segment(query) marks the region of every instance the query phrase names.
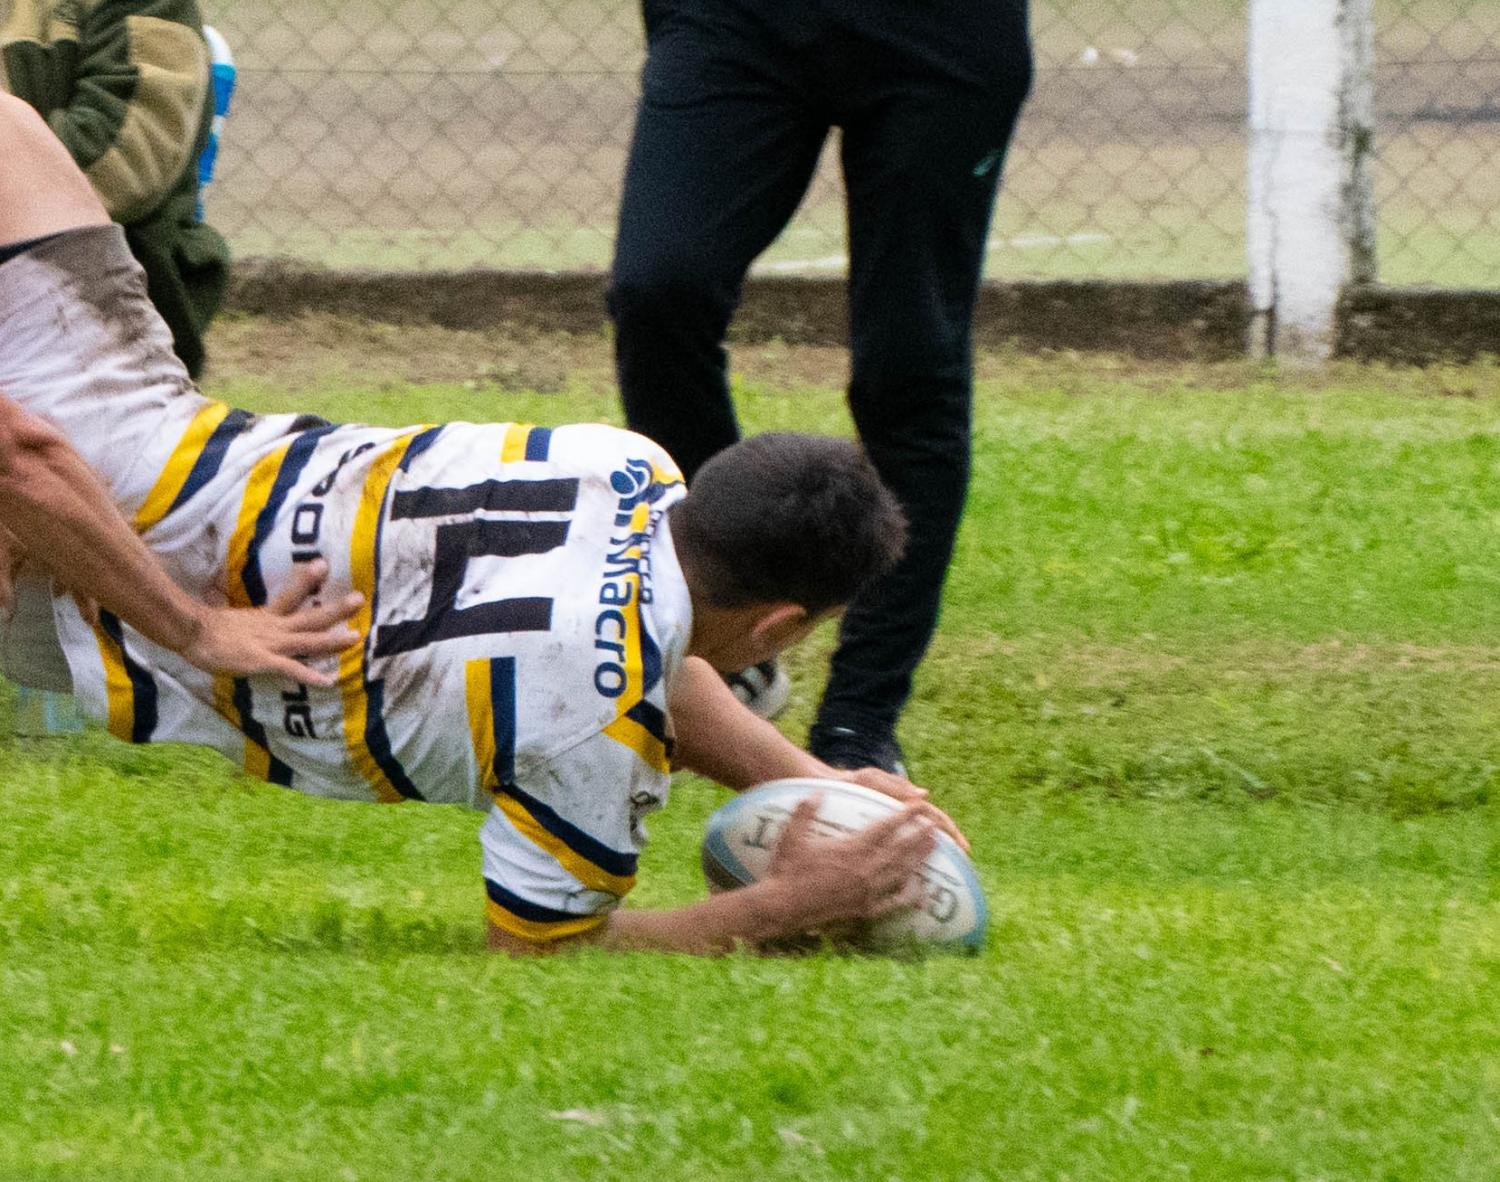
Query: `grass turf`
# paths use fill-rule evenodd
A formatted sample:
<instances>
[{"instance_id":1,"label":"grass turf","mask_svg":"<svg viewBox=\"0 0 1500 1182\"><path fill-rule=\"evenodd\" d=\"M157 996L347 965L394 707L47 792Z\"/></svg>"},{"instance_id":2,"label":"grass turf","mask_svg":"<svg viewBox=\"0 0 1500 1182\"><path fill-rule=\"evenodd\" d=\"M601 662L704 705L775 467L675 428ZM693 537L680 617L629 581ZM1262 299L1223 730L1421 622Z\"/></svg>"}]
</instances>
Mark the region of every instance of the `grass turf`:
<instances>
[{"instance_id":1,"label":"grass turf","mask_svg":"<svg viewBox=\"0 0 1500 1182\"><path fill-rule=\"evenodd\" d=\"M939 637L903 731L915 767L970 832L995 919L982 957L916 963L818 957L794 963L589 954L537 964L493 960L480 949L475 818L449 808L376 809L314 801L237 779L216 757L169 748L130 749L101 738L3 743L8 818L0 847L0 1177L91 1179L614 1177L982 1178L1491 1179L1500 1153L1500 761L1495 526L1500 521L1494 368L1407 373L1352 369L1304 386L1245 370L1152 370L988 359L979 400L976 487ZM215 391L240 404L387 421L511 417L547 422L614 416L612 400L590 379L545 396L462 383L408 388L350 379L268 383L235 376ZM696 896L695 838L719 791L685 780L653 830L636 902L666 906ZM740 404L753 427L847 428L837 394L745 375ZM791 734L806 726L829 635L798 656Z\"/></svg>"}]
</instances>

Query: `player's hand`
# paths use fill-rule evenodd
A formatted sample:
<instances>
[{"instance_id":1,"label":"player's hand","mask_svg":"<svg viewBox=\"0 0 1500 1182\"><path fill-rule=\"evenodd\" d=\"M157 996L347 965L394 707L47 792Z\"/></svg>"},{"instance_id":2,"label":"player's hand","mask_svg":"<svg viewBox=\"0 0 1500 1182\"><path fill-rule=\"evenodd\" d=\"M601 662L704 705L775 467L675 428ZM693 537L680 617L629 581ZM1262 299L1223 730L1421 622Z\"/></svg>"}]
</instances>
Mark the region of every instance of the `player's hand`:
<instances>
[{"instance_id":1,"label":"player's hand","mask_svg":"<svg viewBox=\"0 0 1500 1182\"><path fill-rule=\"evenodd\" d=\"M966 853L970 847L969 842L949 814L930 802L928 791L916 785L905 777L874 767L856 769L831 769L831 777L879 792L905 804L917 806L919 813L927 817L940 829L949 835Z\"/></svg>"},{"instance_id":2,"label":"player's hand","mask_svg":"<svg viewBox=\"0 0 1500 1182\"><path fill-rule=\"evenodd\" d=\"M784 826L763 882L774 884L785 899L787 934L797 934L846 921L872 919L921 902L925 886L916 872L934 847L934 822L914 803L848 836L835 838L820 837L813 828L821 797L813 796L799 802Z\"/></svg>"},{"instance_id":3,"label":"player's hand","mask_svg":"<svg viewBox=\"0 0 1500 1182\"><path fill-rule=\"evenodd\" d=\"M319 593L328 574L327 562L321 560L296 566L290 582L263 609L205 608L203 621L195 638L180 655L204 671L242 676L276 673L310 685L326 688L335 684L336 675L318 671L306 663L306 659L334 655L358 641L359 635L344 623L363 606L363 596L353 591L334 603L320 605L309 602Z\"/></svg>"}]
</instances>

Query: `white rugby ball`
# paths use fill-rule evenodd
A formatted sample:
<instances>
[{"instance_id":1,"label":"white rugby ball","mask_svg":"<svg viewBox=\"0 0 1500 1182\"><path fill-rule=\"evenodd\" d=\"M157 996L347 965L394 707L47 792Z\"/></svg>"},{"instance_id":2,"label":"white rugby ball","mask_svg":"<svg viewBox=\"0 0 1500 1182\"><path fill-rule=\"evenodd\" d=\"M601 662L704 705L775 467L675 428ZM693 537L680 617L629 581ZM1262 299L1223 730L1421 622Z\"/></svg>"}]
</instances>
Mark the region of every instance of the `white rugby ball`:
<instances>
[{"instance_id":1,"label":"white rugby ball","mask_svg":"<svg viewBox=\"0 0 1500 1182\"><path fill-rule=\"evenodd\" d=\"M702 868L712 891L734 889L757 881L767 872L775 846L790 814L800 801L814 794L822 796L813 827L815 834L831 837L846 836L901 808L900 803L879 792L841 781L812 778L791 778L767 782L739 794L709 817L702 846ZM984 895L969 858L950 836L938 831L935 847L918 872L926 887L923 903L870 922L862 930L856 943L874 951L890 951L924 947L967 952L977 951L984 939L988 917Z\"/></svg>"}]
</instances>

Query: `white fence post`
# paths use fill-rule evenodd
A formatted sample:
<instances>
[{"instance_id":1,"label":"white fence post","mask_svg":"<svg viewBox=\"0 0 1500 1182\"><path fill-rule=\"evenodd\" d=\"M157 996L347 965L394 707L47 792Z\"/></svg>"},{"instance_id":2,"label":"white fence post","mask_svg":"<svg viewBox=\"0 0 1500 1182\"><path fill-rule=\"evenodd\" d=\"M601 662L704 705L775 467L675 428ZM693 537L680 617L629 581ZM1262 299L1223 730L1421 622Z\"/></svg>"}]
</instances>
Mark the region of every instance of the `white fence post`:
<instances>
[{"instance_id":1,"label":"white fence post","mask_svg":"<svg viewBox=\"0 0 1500 1182\"><path fill-rule=\"evenodd\" d=\"M1330 357L1336 344L1338 300L1349 283L1374 280L1373 204L1370 190L1373 108L1373 0L1251 0L1249 38L1249 199L1247 237L1252 322L1249 346L1252 354L1312 363Z\"/></svg>"}]
</instances>

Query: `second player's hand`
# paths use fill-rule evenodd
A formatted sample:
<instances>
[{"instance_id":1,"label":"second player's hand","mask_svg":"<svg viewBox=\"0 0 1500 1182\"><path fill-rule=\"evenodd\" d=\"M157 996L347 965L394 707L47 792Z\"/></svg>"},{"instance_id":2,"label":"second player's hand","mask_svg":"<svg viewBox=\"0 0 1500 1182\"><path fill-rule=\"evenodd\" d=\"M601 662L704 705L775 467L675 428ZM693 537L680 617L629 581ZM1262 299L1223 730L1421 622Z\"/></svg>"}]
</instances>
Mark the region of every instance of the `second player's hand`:
<instances>
[{"instance_id":1,"label":"second player's hand","mask_svg":"<svg viewBox=\"0 0 1500 1182\"><path fill-rule=\"evenodd\" d=\"M348 593L334 603L317 605L309 602L321 589L329 571L324 560L296 566L290 582L263 608L203 608L202 624L180 655L196 666L209 672L245 676L276 673L309 685L326 688L336 683L335 675L318 671L307 663L307 659L335 655L360 638L345 622L363 607L363 597L357 592Z\"/></svg>"}]
</instances>

